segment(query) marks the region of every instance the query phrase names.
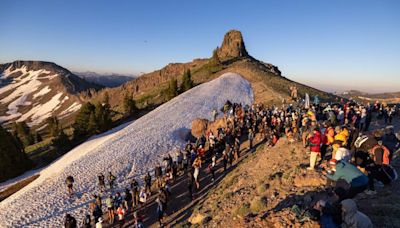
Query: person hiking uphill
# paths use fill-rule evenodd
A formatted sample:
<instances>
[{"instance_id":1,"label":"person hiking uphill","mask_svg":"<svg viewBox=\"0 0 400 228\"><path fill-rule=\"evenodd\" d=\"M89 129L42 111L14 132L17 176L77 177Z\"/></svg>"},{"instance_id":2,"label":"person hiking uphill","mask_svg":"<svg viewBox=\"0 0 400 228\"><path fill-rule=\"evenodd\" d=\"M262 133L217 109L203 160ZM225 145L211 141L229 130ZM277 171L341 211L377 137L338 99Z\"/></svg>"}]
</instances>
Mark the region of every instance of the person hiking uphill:
<instances>
[{"instance_id":1,"label":"person hiking uphill","mask_svg":"<svg viewBox=\"0 0 400 228\"><path fill-rule=\"evenodd\" d=\"M110 189L112 190L114 186L114 182L116 179L116 178L111 172L111 170L108 175L108 180Z\"/></svg>"},{"instance_id":2,"label":"person hiking uphill","mask_svg":"<svg viewBox=\"0 0 400 228\"><path fill-rule=\"evenodd\" d=\"M200 187L199 181L198 178L201 166L202 160L201 162L201 157L199 156L197 156L193 163L194 172L193 174L196 185L196 189L199 189Z\"/></svg>"},{"instance_id":3,"label":"person hiking uphill","mask_svg":"<svg viewBox=\"0 0 400 228\"><path fill-rule=\"evenodd\" d=\"M113 224L114 222L114 201L112 196L111 194L107 197L106 201L107 211L109 220L109 224Z\"/></svg>"},{"instance_id":4,"label":"person hiking uphill","mask_svg":"<svg viewBox=\"0 0 400 228\"><path fill-rule=\"evenodd\" d=\"M77 223L76 219L69 214L66 214L64 225L65 228L75 228L77 227Z\"/></svg>"},{"instance_id":5,"label":"person hiking uphill","mask_svg":"<svg viewBox=\"0 0 400 228\"><path fill-rule=\"evenodd\" d=\"M105 189L105 177L101 172L98 176L99 187L102 193Z\"/></svg>"},{"instance_id":6,"label":"person hiking uphill","mask_svg":"<svg viewBox=\"0 0 400 228\"><path fill-rule=\"evenodd\" d=\"M70 198L73 194L73 188L74 178L72 176L68 176L66 179L67 190L69 195Z\"/></svg>"}]
</instances>

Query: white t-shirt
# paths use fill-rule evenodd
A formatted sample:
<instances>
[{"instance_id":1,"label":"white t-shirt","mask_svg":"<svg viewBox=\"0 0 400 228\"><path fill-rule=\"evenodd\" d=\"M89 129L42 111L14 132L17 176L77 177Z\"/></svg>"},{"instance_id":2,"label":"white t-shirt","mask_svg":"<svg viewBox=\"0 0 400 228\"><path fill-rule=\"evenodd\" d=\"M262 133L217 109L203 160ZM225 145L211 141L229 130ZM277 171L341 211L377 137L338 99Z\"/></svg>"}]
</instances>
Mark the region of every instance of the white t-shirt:
<instances>
[{"instance_id":1,"label":"white t-shirt","mask_svg":"<svg viewBox=\"0 0 400 228\"><path fill-rule=\"evenodd\" d=\"M351 158L351 155L349 150L343 147L339 147L335 155L335 159L338 161L343 160L341 161L349 162Z\"/></svg>"}]
</instances>

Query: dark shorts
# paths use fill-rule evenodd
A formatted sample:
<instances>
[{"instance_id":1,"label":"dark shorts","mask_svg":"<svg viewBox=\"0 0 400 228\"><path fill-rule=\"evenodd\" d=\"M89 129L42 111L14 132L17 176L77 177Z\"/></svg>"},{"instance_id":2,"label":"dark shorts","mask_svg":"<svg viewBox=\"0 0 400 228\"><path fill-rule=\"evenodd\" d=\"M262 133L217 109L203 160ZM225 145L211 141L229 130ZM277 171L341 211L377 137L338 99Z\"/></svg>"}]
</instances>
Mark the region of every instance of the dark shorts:
<instances>
[{"instance_id":1,"label":"dark shorts","mask_svg":"<svg viewBox=\"0 0 400 228\"><path fill-rule=\"evenodd\" d=\"M72 189L73 185L74 184L69 184L66 186L70 189Z\"/></svg>"},{"instance_id":2,"label":"dark shorts","mask_svg":"<svg viewBox=\"0 0 400 228\"><path fill-rule=\"evenodd\" d=\"M113 211L114 209L114 207L108 207L108 211Z\"/></svg>"}]
</instances>

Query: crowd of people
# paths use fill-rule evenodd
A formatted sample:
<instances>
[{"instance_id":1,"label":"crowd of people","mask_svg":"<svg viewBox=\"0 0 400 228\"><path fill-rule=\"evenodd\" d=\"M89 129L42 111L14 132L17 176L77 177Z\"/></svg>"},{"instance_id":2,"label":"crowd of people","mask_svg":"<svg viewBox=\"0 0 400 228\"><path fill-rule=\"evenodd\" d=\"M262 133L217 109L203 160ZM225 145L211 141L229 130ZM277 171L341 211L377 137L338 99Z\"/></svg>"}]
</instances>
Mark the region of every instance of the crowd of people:
<instances>
[{"instance_id":1,"label":"crowd of people","mask_svg":"<svg viewBox=\"0 0 400 228\"><path fill-rule=\"evenodd\" d=\"M133 227L143 227L143 218L154 212L161 227L164 223L171 197L171 186L180 176L186 176L187 196L192 201L196 196L196 192L201 189L200 180L200 175L209 175L214 183L217 164L221 163L224 172L231 166L239 160L244 141L250 152L253 148L255 140L264 142L270 146L275 145L280 137L286 137L289 142L301 142L303 146L310 148L310 163L308 168L309 172L325 172L327 177L327 191L331 191L338 196L336 202L320 201L315 207L321 214L321 223L334 226L346 225L351 228L354 222L370 224L369 220L357 210L355 203L352 199L355 195L368 189L367 194L375 194L374 183L378 180L386 184L392 176L387 177L383 182L382 172L394 172L389 166L398 140L391 128L387 128L386 135L374 135L365 139L364 133L368 132L372 118L372 113L378 113L378 118L385 118L385 123L391 123L395 110L385 107L378 103L373 105L359 105L355 103L320 104L306 105L298 104L279 107L260 105L251 106L238 104L227 101L221 111L226 124L220 127L215 131L207 130L195 141L189 141L184 149L168 154L157 164L152 172L148 171L142 180L132 179L131 183L123 193L114 190L116 177L110 172L105 176L99 173L98 180L99 194L93 194L93 200L90 204L90 214L87 214L82 222L82 227L102 227L103 219L109 223L122 226L128 213L133 213ZM76 227L77 223L71 214L67 214L64 227ZM68 191L72 197L73 177L68 177L66 182ZM150 199L155 201L156 211L148 211ZM211 114L211 120L216 122L219 111L213 110ZM340 187L336 184L345 181L348 187ZM368 144L372 148L362 149L362 145Z\"/></svg>"}]
</instances>

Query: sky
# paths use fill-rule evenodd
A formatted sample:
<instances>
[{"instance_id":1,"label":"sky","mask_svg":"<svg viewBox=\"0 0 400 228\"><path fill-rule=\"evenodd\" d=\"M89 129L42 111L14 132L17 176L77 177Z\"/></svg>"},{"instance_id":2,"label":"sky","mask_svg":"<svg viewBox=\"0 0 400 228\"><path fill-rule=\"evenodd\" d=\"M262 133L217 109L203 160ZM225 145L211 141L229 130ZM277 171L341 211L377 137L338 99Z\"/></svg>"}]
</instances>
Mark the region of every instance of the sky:
<instances>
[{"instance_id":1,"label":"sky","mask_svg":"<svg viewBox=\"0 0 400 228\"><path fill-rule=\"evenodd\" d=\"M257 59L277 65L287 78L331 92L355 89L371 92L400 91L400 1L356 0L329 1L325 0L314 1L306 0L242 1L230 0L198 1L182 0L136 1L70 0L66 1L48 0L0 0L0 64L17 60L35 60L52 61L72 71L93 71L101 73L139 74L156 70L172 62L188 62L195 58L210 57L213 49L220 45L224 34L231 29L237 29L242 32L248 52Z\"/></svg>"}]
</instances>

